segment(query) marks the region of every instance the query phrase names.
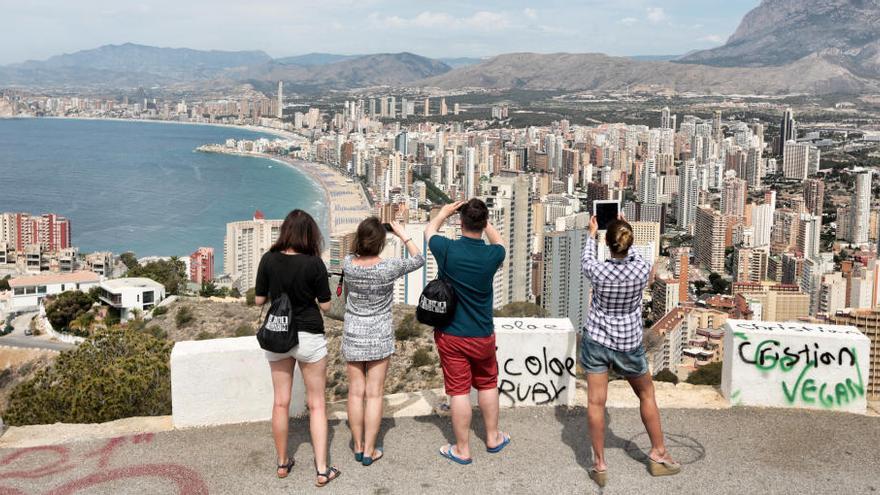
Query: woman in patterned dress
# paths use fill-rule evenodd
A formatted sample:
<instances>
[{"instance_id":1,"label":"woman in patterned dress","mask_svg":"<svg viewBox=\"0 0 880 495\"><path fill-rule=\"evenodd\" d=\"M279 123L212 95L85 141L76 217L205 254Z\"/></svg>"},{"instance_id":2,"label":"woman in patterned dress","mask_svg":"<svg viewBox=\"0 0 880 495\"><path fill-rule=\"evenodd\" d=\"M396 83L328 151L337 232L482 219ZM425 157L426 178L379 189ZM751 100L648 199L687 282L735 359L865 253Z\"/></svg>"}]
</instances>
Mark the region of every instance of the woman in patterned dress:
<instances>
[{"instance_id":1,"label":"woman in patterned dress","mask_svg":"<svg viewBox=\"0 0 880 495\"><path fill-rule=\"evenodd\" d=\"M394 284L397 279L424 266L425 260L419 249L398 223L391 223L392 233L402 241L408 252L409 257L384 259L380 257L386 242L386 228L375 216L360 222L352 248L354 254L346 258L343 265L344 283L347 293L342 351L347 363L347 372L349 379L348 406L348 418L354 444L355 460L367 467L384 455L375 444L382 416L384 385L390 358L395 349L395 338L391 311L392 307Z\"/></svg>"}]
</instances>

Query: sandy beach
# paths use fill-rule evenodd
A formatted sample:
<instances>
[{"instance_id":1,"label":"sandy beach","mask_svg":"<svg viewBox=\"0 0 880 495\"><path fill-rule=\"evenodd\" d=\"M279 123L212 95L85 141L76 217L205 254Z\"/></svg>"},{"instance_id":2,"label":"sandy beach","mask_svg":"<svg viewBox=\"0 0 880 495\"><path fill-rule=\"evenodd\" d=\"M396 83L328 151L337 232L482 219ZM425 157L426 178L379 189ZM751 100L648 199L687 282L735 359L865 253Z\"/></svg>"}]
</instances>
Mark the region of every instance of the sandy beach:
<instances>
[{"instance_id":1,"label":"sandy beach","mask_svg":"<svg viewBox=\"0 0 880 495\"><path fill-rule=\"evenodd\" d=\"M268 159L303 172L315 182L324 191L326 204L328 208L329 226L331 235L354 231L362 220L372 214L371 208L361 185L328 165L270 154L254 152L242 152L229 149L221 145L206 145L198 148L199 151L255 157Z\"/></svg>"}]
</instances>

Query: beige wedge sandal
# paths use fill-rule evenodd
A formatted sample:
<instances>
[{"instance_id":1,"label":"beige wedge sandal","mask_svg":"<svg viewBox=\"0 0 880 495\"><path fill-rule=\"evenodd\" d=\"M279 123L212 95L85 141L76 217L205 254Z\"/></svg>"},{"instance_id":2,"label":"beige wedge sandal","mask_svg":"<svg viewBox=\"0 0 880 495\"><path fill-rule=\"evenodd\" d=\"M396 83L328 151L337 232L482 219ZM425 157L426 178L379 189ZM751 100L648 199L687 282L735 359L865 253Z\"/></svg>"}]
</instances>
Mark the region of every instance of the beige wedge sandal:
<instances>
[{"instance_id":1,"label":"beige wedge sandal","mask_svg":"<svg viewBox=\"0 0 880 495\"><path fill-rule=\"evenodd\" d=\"M669 476L679 474L681 470L681 465L680 463L668 460L662 460L658 461L649 458L649 471L651 475L656 477L661 476Z\"/></svg>"},{"instance_id":2,"label":"beige wedge sandal","mask_svg":"<svg viewBox=\"0 0 880 495\"><path fill-rule=\"evenodd\" d=\"M604 487L607 482L607 469L603 471L599 471L594 467L589 468L589 477L600 487Z\"/></svg>"}]
</instances>

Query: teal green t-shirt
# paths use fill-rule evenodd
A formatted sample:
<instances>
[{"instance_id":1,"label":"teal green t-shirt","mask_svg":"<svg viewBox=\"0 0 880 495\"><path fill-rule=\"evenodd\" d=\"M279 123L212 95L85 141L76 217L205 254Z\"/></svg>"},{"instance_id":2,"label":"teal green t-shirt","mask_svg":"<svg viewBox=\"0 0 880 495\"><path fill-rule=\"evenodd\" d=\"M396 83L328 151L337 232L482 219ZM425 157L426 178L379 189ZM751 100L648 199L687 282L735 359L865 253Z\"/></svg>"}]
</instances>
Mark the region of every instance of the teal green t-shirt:
<instances>
[{"instance_id":1,"label":"teal green t-shirt","mask_svg":"<svg viewBox=\"0 0 880 495\"><path fill-rule=\"evenodd\" d=\"M450 335L465 337L487 337L494 333L493 316L493 278L505 257L505 250L503 246L486 244L483 240L462 237L455 241L435 234L429 241L429 247L437 262L441 274L451 281L456 293L457 305L453 321L449 326L440 330Z\"/></svg>"}]
</instances>

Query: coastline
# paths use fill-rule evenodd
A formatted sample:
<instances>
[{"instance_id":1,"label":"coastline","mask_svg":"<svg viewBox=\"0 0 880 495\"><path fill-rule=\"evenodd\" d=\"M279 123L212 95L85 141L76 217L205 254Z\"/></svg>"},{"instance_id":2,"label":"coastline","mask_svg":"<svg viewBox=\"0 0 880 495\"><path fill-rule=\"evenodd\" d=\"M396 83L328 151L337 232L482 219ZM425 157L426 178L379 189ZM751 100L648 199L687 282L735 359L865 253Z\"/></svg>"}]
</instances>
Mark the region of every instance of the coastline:
<instances>
[{"instance_id":1,"label":"coastline","mask_svg":"<svg viewBox=\"0 0 880 495\"><path fill-rule=\"evenodd\" d=\"M228 149L221 145L205 145L196 149L200 152L227 154L241 156L267 159L302 172L323 190L328 213L328 219L330 235L339 234L354 231L362 220L371 214L371 209L360 185L327 165L308 161L264 153L252 152L244 152Z\"/></svg>"},{"instance_id":2,"label":"coastline","mask_svg":"<svg viewBox=\"0 0 880 495\"><path fill-rule=\"evenodd\" d=\"M26 116L22 117L12 117L9 119L21 118L36 119L70 120L93 121L136 122L159 124L171 124L184 125L207 126L235 129L242 129L250 131L274 135L274 136L287 139L305 139L301 136L292 132L280 129L251 125L226 124L216 123L198 122L156 119L134 119L130 118L90 117L51 116L45 117Z\"/></svg>"}]
</instances>

